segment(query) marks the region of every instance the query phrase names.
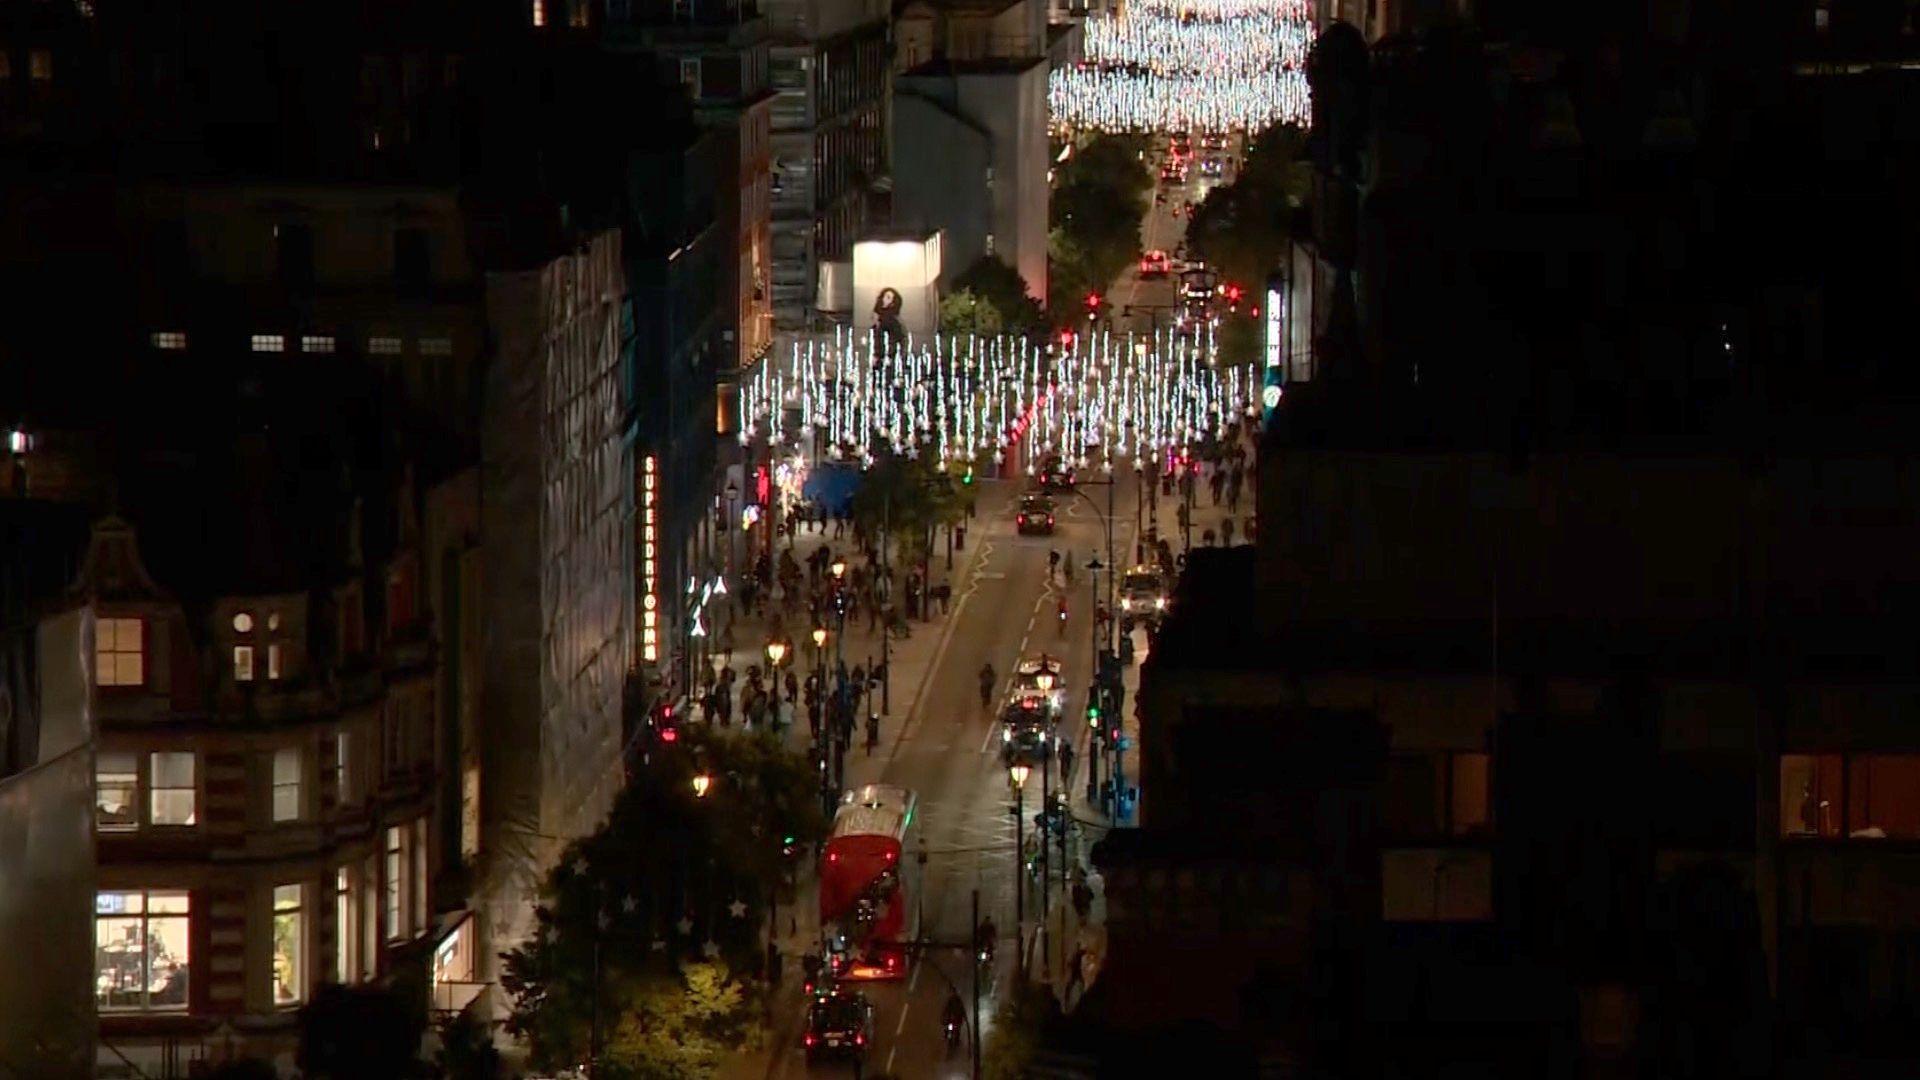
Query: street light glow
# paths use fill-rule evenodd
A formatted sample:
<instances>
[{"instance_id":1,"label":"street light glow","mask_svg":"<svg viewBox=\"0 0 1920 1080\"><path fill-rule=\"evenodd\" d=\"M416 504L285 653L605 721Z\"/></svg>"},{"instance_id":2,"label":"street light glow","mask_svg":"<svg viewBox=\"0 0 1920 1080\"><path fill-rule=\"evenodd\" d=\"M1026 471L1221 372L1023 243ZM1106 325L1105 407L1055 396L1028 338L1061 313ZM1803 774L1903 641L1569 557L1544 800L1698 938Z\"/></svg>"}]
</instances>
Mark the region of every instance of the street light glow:
<instances>
[{"instance_id":1,"label":"street light glow","mask_svg":"<svg viewBox=\"0 0 1920 1080\"><path fill-rule=\"evenodd\" d=\"M702 772L694 776L691 782L696 798L704 798L713 782L709 774Z\"/></svg>"},{"instance_id":2,"label":"street light glow","mask_svg":"<svg viewBox=\"0 0 1920 1080\"><path fill-rule=\"evenodd\" d=\"M1030 767L1023 763L1018 763L1009 767L1009 777L1015 789L1022 789L1030 774Z\"/></svg>"}]
</instances>

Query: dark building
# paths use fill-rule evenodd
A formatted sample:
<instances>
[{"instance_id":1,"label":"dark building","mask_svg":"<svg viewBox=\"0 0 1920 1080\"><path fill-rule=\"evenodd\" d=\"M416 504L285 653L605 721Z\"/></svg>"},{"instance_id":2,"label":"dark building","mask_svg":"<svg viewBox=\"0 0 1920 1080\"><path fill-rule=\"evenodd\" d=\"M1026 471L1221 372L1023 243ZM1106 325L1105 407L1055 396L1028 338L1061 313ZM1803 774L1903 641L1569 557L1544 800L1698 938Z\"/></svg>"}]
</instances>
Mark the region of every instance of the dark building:
<instances>
[{"instance_id":1,"label":"dark building","mask_svg":"<svg viewBox=\"0 0 1920 1080\"><path fill-rule=\"evenodd\" d=\"M1258 547L1194 560L1141 680L1143 834L1179 827L1219 743L1265 747L1246 727L1274 708L1349 716L1386 732L1384 760L1365 815L1319 828L1370 845L1379 898L1363 937L1335 954L1354 993L1332 996L1344 1042L1308 1039L1295 1049L1342 1076L1431 1074L1441 1061L1469 1075L1899 1075L1915 1051L1920 749L1913 650L1920 502L1907 478L1920 463L1919 417L1899 319L1915 270L1882 255L1911 243L1914 172L1913 29L1902 21L1868 45L1839 31L1870 8L1806 7L1796 26L1696 4L1688 19L1575 21L1503 4L1501 20L1366 41L1352 26L1329 26L1314 52L1313 186L1289 272L1288 388L1260 445ZM1818 225L1781 227L1807 205L1827 208ZM1782 158L1782 141L1817 149Z\"/></svg>"},{"instance_id":2,"label":"dark building","mask_svg":"<svg viewBox=\"0 0 1920 1080\"><path fill-rule=\"evenodd\" d=\"M723 330L731 349L722 372L747 366L766 352L772 345L771 131L772 91L768 86L769 48L766 24L752 5L737 3L682 6L659 3L612 5L604 37L608 48L651 55L663 80L684 86L694 103L697 122L722 133L720 196L716 201L718 228L728 245L723 288L736 307Z\"/></svg>"},{"instance_id":3,"label":"dark building","mask_svg":"<svg viewBox=\"0 0 1920 1080\"><path fill-rule=\"evenodd\" d=\"M763 8L771 38L768 84L773 91L771 185L774 320L781 329L796 330L814 326L822 314L845 317L851 292L851 250L869 222L869 198L888 178L889 6L884 0L767 0Z\"/></svg>"}]
</instances>

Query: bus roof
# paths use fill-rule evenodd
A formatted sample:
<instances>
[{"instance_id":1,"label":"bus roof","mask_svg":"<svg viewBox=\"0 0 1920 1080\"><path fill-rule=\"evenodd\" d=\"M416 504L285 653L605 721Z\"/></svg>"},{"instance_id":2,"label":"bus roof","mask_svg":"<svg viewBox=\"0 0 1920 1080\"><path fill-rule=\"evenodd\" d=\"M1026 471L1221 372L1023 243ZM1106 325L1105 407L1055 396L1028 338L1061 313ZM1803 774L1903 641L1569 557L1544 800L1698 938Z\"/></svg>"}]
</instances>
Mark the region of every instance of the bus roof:
<instances>
[{"instance_id":1,"label":"bus roof","mask_svg":"<svg viewBox=\"0 0 1920 1080\"><path fill-rule=\"evenodd\" d=\"M836 812L830 838L866 835L887 836L900 843L913 819L916 800L912 790L892 785L869 784L853 789L844 795Z\"/></svg>"}]
</instances>

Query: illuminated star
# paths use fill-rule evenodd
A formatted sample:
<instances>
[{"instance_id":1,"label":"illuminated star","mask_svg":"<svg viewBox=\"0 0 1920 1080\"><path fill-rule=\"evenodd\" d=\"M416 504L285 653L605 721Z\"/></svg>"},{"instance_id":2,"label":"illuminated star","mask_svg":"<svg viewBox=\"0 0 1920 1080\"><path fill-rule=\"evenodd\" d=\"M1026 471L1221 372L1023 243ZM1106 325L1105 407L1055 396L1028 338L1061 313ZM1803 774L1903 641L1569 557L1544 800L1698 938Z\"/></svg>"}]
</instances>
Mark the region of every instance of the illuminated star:
<instances>
[{"instance_id":1,"label":"illuminated star","mask_svg":"<svg viewBox=\"0 0 1920 1080\"><path fill-rule=\"evenodd\" d=\"M720 949L717 943L710 939L702 945L701 950L704 955L710 959L718 956Z\"/></svg>"},{"instance_id":2,"label":"illuminated star","mask_svg":"<svg viewBox=\"0 0 1920 1080\"><path fill-rule=\"evenodd\" d=\"M689 916L685 916L676 924L676 928L681 935L689 935L693 927L693 921Z\"/></svg>"},{"instance_id":3,"label":"illuminated star","mask_svg":"<svg viewBox=\"0 0 1920 1080\"><path fill-rule=\"evenodd\" d=\"M747 911L747 904L743 901L737 899L729 905L729 911L732 917L737 918L745 918Z\"/></svg>"}]
</instances>

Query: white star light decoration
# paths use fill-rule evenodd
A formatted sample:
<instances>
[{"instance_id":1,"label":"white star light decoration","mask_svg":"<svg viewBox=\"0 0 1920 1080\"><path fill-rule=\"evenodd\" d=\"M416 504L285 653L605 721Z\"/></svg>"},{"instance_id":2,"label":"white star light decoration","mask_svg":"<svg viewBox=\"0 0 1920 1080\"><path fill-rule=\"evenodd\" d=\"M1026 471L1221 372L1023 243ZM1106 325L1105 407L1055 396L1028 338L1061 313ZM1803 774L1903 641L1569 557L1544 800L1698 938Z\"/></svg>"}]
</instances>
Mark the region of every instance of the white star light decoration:
<instances>
[{"instance_id":1,"label":"white star light decoration","mask_svg":"<svg viewBox=\"0 0 1920 1080\"><path fill-rule=\"evenodd\" d=\"M682 936L690 935L694 925L693 921L690 917L685 916L675 924L678 931Z\"/></svg>"},{"instance_id":2,"label":"white star light decoration","mask_svg":"<svg viewBox=\"0 0 1920 1080\"><path fill-rule=\"evenodd\" d=\"M729 905L728 909L732 917L736 919L741 919L745 917L749 906L742 900L736 899Z\"/></svg>"}]
</instances>

